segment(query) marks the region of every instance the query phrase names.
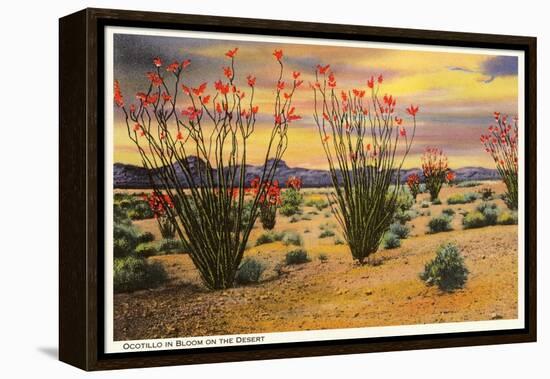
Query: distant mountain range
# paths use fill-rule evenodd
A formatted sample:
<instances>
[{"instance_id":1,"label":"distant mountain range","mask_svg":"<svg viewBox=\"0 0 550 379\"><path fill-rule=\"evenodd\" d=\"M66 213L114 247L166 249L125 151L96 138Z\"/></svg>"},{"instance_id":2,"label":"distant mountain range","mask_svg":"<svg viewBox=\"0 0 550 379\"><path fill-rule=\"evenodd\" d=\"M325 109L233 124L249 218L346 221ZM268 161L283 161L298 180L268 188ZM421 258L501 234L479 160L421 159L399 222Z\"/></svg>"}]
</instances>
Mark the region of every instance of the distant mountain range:
<instances>
[{"instance_id":1,"label":"distant mountain range","mask_svg":"<svg viewBox=\"0 0 550 379\"><path fill-rule=\"evenodd\" d=\"M329 170L310 169L297 167L289 167L284 161L280 161L274 178L283 186L287 179L291 176L295 176L302 179L303 187L325 187L332 186ZM146 168L133 165L118 163L114 163L114 187L126 189L146 189L151 187L148 173ZM454 170L457 181L476 180L499 180L500 176L496 170L479 167L464 167ZM247 165L246 170L246 184L248 185L256 176L260 176L262 171L262 166ZM195 182L199 182L197 166L205 163L194 157L190 157L188 161ZM409 175L413 173L418 174L422 179L422 171L418 167L401 171L401 181L404 182ZM176 164L174 167L177 177L184 187L188 186L180 167ZM157 176L158 170L153 170L153 177ZM268 167L273 163L270 159Z\"/></svg>"}]
</instances>

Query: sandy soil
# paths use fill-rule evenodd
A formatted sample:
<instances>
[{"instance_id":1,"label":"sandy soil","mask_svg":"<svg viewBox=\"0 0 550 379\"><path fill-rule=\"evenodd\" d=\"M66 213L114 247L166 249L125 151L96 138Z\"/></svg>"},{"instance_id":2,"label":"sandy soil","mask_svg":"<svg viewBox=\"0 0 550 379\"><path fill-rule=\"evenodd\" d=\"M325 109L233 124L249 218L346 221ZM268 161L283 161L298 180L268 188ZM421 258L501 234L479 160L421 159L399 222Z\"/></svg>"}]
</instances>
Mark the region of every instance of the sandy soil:
<instances>
[{"instance_id":1,"label":"sandy soil","mask_svg":"<svg viewBox=\"0 0 550 379\"><path fill-rule=\"evenodd\" d=\"M478 229L462 230L462 211L472 209L479 203L448 206L444 200L453 193L475 191L480 188L444 188L439 196L444 203L423 209L418 207L426 195L420 195L415 207L432 215L419 216L410 222L411 236L397 249L380 251L375 255L380 264L360 266L354 263L346 245L335 245L334 240L339 237L336 221L327 209L309 215L312 219L290 223L290 218L278 216L276 230L297 230L304 238L304 246L312 259L310 263L294 266L286 266L277 273L275 267L293 247L277 242L249 248L246 255L262 260L268 267L259 284L234 288L222 291L209 291L202 287L197 273L187 255L183 254L160 256L149 258L163 263L170 276L170 281L163 288L114 295L114 336L116 340L269 332L467 321L517 318L517 226L492 226ZM463 253L470 275L466 287L452 293L444 293L433 287L427 287L418 277L426 262L432 259L438 246L451 241L457 243ZM426 234L428 220L448 207L454 208L453 231L435 234ZM142 229L151 231L160 237L154 220L144 220L135 224ZM338 236L320 239L321 226L336 231ZM498 193L505 191L502 183L486 182L482 187L491 187ZM251 236L252 246L263 230L257 226ZM306 198L323 197L317 191L309 190ZM329 257L325 263L317 258L322 252ZM311 207L304 207L304 214L316 211ZM499 207L505 207L501 201L497 200Z\"/></svg>"}]
</instances>

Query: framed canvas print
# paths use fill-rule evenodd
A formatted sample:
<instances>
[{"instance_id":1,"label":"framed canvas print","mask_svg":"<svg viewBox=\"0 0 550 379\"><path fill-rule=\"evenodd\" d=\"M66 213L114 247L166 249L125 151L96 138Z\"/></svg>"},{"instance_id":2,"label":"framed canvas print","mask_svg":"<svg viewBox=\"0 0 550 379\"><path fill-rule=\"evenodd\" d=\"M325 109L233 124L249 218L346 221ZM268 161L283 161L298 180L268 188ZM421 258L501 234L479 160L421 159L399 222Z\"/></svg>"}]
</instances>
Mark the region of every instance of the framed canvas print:
<instances>
[{"instance_id":1,"label":"framed canvas print","mask_svg":"<svg viewBox=\"0 0 550 379\"><path fill-rule=\"evenodd\" d=\"M87 9L60 19L60 360L87 370L122 368L536 341L536 38L110 10Z\"/></svg>"}]
</instances>

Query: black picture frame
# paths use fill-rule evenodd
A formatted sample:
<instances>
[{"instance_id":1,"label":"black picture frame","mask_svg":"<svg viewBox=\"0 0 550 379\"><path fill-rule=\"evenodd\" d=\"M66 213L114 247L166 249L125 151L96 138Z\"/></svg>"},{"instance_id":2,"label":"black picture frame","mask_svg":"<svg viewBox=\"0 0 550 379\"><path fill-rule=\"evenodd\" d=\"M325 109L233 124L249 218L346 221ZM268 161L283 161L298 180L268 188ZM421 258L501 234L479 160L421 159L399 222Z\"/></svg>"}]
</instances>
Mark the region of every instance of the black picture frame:
<instances>
[{"instance_id":1,"label":"black picture frame","mask_svg":"<svg viewBox=\"0 0 550 379\"><path fill-rule=\"evenodd\" d=\"M536 312L536 78L536 38L528 37L343 25L266 20L103 9L85 9L59 19L59 112L60 116L59 181L60 242L59 261L59 360L86 370L97 370L312 356L526 342L536 342L537 317ZM525 328L512 330L456 333L312 342L167 351L106 354L102 352L103 271L102 251L103 157L103 28L107 25L303 37L483 48L516 50L525 52L525 189Z\"/></svg>"}]
</instances>

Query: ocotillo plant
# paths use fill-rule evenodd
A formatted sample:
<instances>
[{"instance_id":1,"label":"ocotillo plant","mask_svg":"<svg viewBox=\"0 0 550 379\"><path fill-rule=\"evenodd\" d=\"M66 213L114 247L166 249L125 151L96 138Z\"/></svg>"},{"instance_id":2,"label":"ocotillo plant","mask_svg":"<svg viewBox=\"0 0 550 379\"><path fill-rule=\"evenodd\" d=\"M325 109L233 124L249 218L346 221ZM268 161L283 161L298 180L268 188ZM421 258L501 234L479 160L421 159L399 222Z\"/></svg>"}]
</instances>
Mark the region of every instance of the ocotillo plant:
<instances>
[{"instance_id":1,"label":"ocotillo plant","mask_svg":"<svg viewBox=\"0 0 550 379\"><path fill-rule=\"evenodd\" d=\"M514 117L513 122L509 122L507 116L501 116L500 112L495 112L494 116L496 123L489 126L488 133L481 136L480 141L484 146L487 153L491 154L499 173L507 188L504 199L507 205L511 209L517 209L518 205L518 118Z\"/></svg>"},{"instance_id":2,"label":"ocotillo plant","mask_svg":"<svg viewBox=\"0 0 550 379\"><path fill-rule=\"evenodd\" d=\"M413 198L416 202L417 195L420 193L420 178L418 174L413 173L407 177L406 183Z\"/></svg>"},{"instance_id":3,"label":"ocotillo plant","mask_svg":"<svg viewBox=\"0 0 550 379\"><path fill-rule=\"evenodd\" d=\"M238 51L236 47L225 54L229 64L223 68L224 78L214 82L214 93L207 94L207 81L195 87L188 83L182 83L184 70L192 63L188 59L165 66L160 58L153 59L154 70L148 73L149 83L146 91L136 94L138 102L126 108L119 83L114 82L114 102L124 113L129 138L133 141L149 174L151 184L158 193L167 194L175 208L165 207L185 250L198 270L205 286L211 289L223 289L233 285L236 272L242 259L251 230L258 215L259 201L265 190L258 191L251 199L251 205L245 216L245 182L247 162L247 143L255 129L258 107L254 102L256 77L247 75L248 93L237 84L235 60ZM295 72L291 80L283 82L283 51L277 49L274 54L277 70L273 113L274 121L267 141L260 182L271 181L287 145L287 132L290 122L300 119L291 102L300 83L300 73ZM179 91L183 91L183 99L179 98Z\"/></svg>"},{"instance_id":4,"label":"ocotillo plant","mask_svg":"<svg viewBox=\"0 0 550 379\"><path fill-rule=\"evenodd\" d=\"M264 194L259 198L260 208L260 220L264 229L269 230L273 229L276 223L276 218L277 208L281 203L279 182L276 180L269 182L265 181L260 185L260 178L256 177L251 183L250 191L255 194L261 191Z\"/></svg>"},{"instance_id":5,"label":"ocotillo plant","mask_svg":"<svg viewBox=\"0 0 550 379\"><path fill-rule=\"evenodd\" d=\"M174 220L170 218L170 217L165 207L172 209L175 207L171 199L168 195L163 195L159 193L154 193L150 195L144 195L143 199L148 202L150 208L153 212L154 216L157 221L161 235L164 238L170 239L174 238L176 231Z\"/></svg>"},{"instance_id":6,"label":"ocotillo plant","mask_svg":"<svg viewBox=\"0 0 550 379\"><path fill-rule=\"evenodd\" d=\"M287 189L283 192L282 197L280 213L285 216L291 216L300 212L300 207L303 201L303 196L300 192L302 185L302 180L295 176L290 176L286 182Z\"/></svg>"},{"instance_id":7,"label":"ocotillo plant","mask_svg":"<svg viewBox=\"0 0 550 379\"><path fill-rule=\"evenodd\" d=\"M427 147L421 159L422 161L422 166L423 174L427 191L429 192L431 201L437 200L440 191L447 178L446 176L449 170L448 165L448 159L441 149L434 147Z\"/></svg>"},{"instance_id":8,"label":"ocotillo plant","mask_svg":"<svg viewBox=\"0 0 550 379\"><path fill-rule=\"evenodd\" d=\"M372 77L366 82L371 94L366 94L366 90L356 89L338 92L335 76L329 65L325 66L318 65L315 73L316 81L310 86L313 90L315 103L314 116L320 138L328 163L332 182L335 192L330 195L331 208L341 228L351 251L352 257L361 264L368 263L368 258L377 251L383 236L392 221L396 206L396 198L402 186L399 180L401 167L412 146L416 129L416 115L418 108L411 105L407 110L413 119L411 131L406 129L402 119L395 114L396 98L390 95L379 97L380 86L383 81L382 74L376 78ZM404 147L398 152L398 146Z\"/></svg>"}]
</instances>

